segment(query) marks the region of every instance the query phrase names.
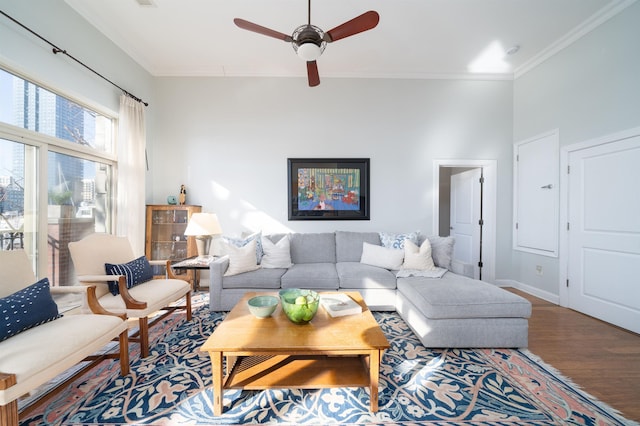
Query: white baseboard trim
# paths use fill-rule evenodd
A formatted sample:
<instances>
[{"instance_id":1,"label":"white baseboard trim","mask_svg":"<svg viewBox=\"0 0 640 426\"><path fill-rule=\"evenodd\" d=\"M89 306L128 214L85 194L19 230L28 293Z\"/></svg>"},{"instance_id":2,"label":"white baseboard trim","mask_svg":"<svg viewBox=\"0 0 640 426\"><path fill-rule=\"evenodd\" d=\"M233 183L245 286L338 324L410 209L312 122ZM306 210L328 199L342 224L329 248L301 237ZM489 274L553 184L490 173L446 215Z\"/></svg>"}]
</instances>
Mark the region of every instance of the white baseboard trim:
<instances>
[{"instance_id":1,"label":"white baseboard trim","mask_svg":"<svg viewBox=\"0 0 640 426\"><path fill-rule=\"evenodd\" d=\"M559 305L559 295L557 295L517 281L509 279L501 279L494 282L500 287L512 287L539 298L547 301L554 304Z\"/></svg>"}]
</instances>

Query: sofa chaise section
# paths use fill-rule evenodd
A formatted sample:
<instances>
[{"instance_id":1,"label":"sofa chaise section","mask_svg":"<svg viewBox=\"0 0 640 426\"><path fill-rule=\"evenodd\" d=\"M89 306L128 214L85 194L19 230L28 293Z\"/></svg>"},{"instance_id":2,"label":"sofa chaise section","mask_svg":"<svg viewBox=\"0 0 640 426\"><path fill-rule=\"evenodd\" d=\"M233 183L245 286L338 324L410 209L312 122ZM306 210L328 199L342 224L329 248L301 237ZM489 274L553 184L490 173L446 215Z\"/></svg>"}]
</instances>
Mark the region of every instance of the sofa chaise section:
<instances>
[{"instance_id":1,"label":"sofa chaise section","mask_svg":"<svg viewBox=\"0 0 640 426\"><path fill-rule=\"evenodd\" d=\"M524 298L488 283L451 273L446 273L441 279L416 278L398 278L396 308L398 312L418 336L426 347L528 347L528 319L531 314L531 304Z\"/></svg>"}]
</instances>

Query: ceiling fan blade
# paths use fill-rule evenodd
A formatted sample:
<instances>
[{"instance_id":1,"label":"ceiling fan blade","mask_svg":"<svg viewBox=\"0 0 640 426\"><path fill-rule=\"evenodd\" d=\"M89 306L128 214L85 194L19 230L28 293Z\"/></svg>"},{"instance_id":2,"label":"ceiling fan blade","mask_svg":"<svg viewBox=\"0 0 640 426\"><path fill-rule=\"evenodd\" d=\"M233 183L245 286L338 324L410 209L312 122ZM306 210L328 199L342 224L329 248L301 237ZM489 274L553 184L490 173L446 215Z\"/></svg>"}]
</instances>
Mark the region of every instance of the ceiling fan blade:
<instances>
[{"instance_id":1,"label":"ceiling fan blade","mask_svg":"<svg viewBox=\"0 0 640 426\"><path fill-rule=\"evenodd\" d=\"M325 41L330 42L336 41L348 37L371 29L376 27L379 21L379 14L374 11L368 11L361 15L334 28L326 32L324 36Z\"/></svg>"},{"instance_id":2,"label":"ceiling fan blade","mask_svg":"<svg viewBox=\"0 0 640 426\"><path fill-rule=\"evenodd\" d=\"M312 87L318 86L320 84L320 80L316 61L307 61L307 66L308 78L309 86Z\"/></svg>"},{"instance_id":3,"label":"ceiling fan blade","mask_svg":"<svg viewBox=\"0 0 640 426\"><path fill-rule=\"evenodd\" d=\"M258 33L264 35L282 40L286 42L291 42L293 41L292 37L283 33L270 29L248 21L239 18L235 18L234 21L235 25L242 29Z\"/></svg>"}]
</instances>

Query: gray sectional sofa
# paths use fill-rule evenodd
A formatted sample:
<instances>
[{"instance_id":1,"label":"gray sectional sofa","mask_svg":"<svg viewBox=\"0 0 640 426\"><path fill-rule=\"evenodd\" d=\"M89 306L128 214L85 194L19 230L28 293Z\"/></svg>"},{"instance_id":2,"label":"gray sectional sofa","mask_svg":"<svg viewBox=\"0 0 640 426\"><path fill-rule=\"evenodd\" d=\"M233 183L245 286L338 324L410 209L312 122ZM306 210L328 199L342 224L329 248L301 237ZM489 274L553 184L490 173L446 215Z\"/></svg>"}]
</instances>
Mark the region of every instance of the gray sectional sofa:
<instances>
[{"instance_id":1,"label":"gray sectional sofa","mask_svg":"<svg viewBox=\"0 0 640 426\"><path fill-rule=\"evenodd\" d=\"M381 246L380 233L338 231L331 233L288 233L292 266L285 268L262 268L225 277L229 262L229 256L221 256L210 264L210 310L215 311L229 311L246 291L276 291L282 288L304 288L319 291L359 291L372 311L397 311L427 347L448 348L459 347L528 347L528 319L531 313L531 305L526 299L491 284L473 279L473 267L450 260L454 241L447 237L429 237L436 266L446 268L447 272L440 278L428 278L421 276L397 277L397 271L361 262L364 243ZM286 234L264 236L277 243ZM426 237L420 237L420 245Z\"/></svg>"}]
</instances>

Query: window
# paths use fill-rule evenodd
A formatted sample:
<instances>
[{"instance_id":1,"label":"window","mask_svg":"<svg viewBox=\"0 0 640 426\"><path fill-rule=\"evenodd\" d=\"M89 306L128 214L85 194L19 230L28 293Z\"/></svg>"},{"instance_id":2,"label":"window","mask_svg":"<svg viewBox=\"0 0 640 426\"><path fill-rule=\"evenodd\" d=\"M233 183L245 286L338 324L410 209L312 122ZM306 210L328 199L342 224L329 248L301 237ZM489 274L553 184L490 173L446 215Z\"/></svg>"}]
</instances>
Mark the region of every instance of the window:
<instances>
[{"instance_id":1,"label":"window","mask_svg":"<svg viewBox=\"0 0 640 426\"><path fill-rule=\"evenodd\" d=\"M111 232L113 220L112 178L116 164L113 155L114 119L62 96L0 68L0 250L25 249L33 259L36 272L39 277L47 276L53 285L72 285L76 282L66 244L80 239L92 232Z\"/></svg>"}]
</instances>

